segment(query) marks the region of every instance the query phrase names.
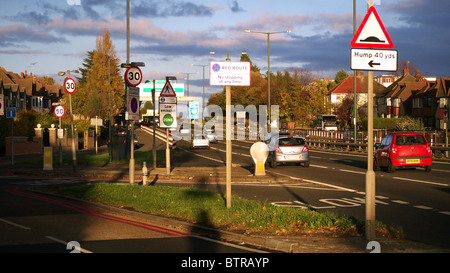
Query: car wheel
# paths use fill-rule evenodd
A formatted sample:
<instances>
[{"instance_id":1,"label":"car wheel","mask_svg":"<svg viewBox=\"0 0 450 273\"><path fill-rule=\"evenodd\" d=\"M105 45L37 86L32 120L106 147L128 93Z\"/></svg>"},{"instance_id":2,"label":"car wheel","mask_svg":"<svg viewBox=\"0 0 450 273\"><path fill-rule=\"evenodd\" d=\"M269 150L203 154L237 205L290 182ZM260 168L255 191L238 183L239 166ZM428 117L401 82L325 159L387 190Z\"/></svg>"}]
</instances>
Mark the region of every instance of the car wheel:
<instances>
[{"instance_id":1,"label":"car wheel","mask_svg":"<svg viewBox=\"0 0 450 273\"><path fill-rule=\"evenodd\" d=\"M373 163L373 167L374 171L380 171L381 168L380 167L376 158L374 158Z\"/></svg>"},{"instance_id":2,"label":"car wheel","mask_svg":"<svg viewBox=\"0 0 450 273\"><path fill-rule=\"evenodd\" d=\"M394 173L395 171L395 167L389 159L388 166L388 172L390 173Z\"/></svg>"},{"instance_id":3,"label":"car wheel","mask_svg":"<svg viewBox=\"0 0 450 273\"><path fill-rule=\"evenodd\" d=\"M425 165L425 171L427 172L431 172L431 168L432 170L431 165L427 165L426 167Z\"/></svg>"},{"instance_id":4,"label":"car wheel","mask_svg":"<svg viewBox=\"0 0 450 273\"><path fill-rule=\"evenodd\" d=\"M310 161L308 161L304 163L304 167L309 167L310 165Z\"/></svg>"},{"instance_id":5,"label":"car wheel","mask_svg":"<svg viewBox=\"0 0 450 273\"><path fill-rule=\"evenodd\" d=\"M277 163L274 158L274 156L271 156L270 161L270 167L272 168L276 168L277 167Z\"/></svg>"}]
</instances>

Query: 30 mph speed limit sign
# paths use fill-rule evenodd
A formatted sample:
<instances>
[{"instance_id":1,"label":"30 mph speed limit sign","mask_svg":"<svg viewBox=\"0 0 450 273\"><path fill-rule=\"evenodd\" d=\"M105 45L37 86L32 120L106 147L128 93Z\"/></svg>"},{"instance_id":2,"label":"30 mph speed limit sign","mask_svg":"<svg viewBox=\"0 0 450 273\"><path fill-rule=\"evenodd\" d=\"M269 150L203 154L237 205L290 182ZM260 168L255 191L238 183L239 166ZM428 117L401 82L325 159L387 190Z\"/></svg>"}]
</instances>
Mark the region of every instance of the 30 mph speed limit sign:
<instances>
[{"instance_id":1,"label":"30 mph speed limit sign","mask_svg":"<svg viewBox=\"0 0 450 273\"><path fill-rule=\"evenodd\" d=\"M138 67L132 66L128 68L125 73L125 77L126 81L129 86L134 87L138 86L141 82L142 80L142 74L141 70Z\"/></svg>"},{"instance_id":2,"label":"30 mph speed limit sign","mask_svg":"<svg viewBox=\"0 0 450 273\"><path fill-rule=\"evenodd\" d=\"M73 94L74 93L76 89L76 85L75 81L71 78L67 78L64 83L65 90L70 94Z\"/></svg>"},{"instance_id":3,"label":"30 mph speed limit sign","mask_svg":"<svg viewBox=\"0 0 450 273\"><path fill-rule=\"evenodd\" d=\"M63 117L65 113L65 108L61 105L59 105L55 107L54 111L55 115L59 118Z\"/></svg>"}]
</instances>

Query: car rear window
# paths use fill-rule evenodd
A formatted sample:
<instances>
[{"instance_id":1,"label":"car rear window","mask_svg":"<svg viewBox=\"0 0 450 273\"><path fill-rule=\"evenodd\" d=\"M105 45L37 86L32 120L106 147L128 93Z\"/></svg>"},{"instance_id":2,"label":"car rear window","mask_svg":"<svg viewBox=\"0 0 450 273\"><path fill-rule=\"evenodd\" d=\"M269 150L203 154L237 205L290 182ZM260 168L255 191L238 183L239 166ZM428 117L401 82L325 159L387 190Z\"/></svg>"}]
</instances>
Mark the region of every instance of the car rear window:
<instances>
[{"instance_id":1,"label":"car rear window","mask_svg":"<svg viewBox=\"0 0 450 273\"><path fill-rule=\"evenodd\" d=\"M424 145L427 143L423 135L399 135L401 136L397 136L396 139L395 144L398 145Z\"/></svg>"},{"instance_id":2,"label":"car rear window","mask_svg":"<svg viewBox=\"0 0 450 273\"><path fill-rule=\"evenodd\" d=\"M305 143L303 139L301 138L280 138L279 141L279 146L292 146L305 145Z\"/></svg>"}]
</instances>

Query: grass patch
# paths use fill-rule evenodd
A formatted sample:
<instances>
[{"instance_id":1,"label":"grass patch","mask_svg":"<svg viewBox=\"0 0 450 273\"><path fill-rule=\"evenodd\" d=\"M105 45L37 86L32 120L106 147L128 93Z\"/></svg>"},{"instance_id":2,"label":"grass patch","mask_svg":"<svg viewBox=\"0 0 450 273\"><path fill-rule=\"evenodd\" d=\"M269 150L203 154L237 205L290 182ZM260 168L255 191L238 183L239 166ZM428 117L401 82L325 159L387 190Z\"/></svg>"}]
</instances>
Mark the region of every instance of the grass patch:
<instances>
[{"instance_id":1,"label":"grass patch","mask_svg":"<svg viewBox=\"0 0 450 273\"><path fill-rule=\"evenodd\" d=\"M240 232L248 234L295 235L310 235L319 234L333 236L359 236L363 233L364 221L359 220L352 217L341 216L330 212L319 212L286 207L274 206L267 202L255 201L233 196L231 209L226 209L226 200L222 195L193 187L143 186L100 183L66 187L58 189L58 193L114 206L131 208L137 211L161 216L174 218L209 226L214 228ZM381 223L377 223L377 233L383 237L398 238L403 234L397 229L388 228Z\"/></svg>"}]
</instances>

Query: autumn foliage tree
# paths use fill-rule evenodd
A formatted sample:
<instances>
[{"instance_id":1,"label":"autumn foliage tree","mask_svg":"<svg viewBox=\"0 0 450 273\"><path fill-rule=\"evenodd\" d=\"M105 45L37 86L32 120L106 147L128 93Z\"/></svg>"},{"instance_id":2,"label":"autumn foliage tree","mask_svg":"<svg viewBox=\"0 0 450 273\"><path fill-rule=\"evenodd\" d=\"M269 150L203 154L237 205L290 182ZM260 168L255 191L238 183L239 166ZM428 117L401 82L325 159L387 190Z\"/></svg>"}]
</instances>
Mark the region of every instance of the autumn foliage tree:
<instances>
[{"instance_id":1,"label":"autumn foliage tree","mask_svg":"<svg viewBox=\"0 0 450 273\"><path fill-rule=\"evenodd\" d=\"M122 112L125 105L125 91L122 73L120 70L120 60L116 55L114 46L111 40L110 32L106 29L103 34L98 36L96 42L96 49L92 51L88 51L83 63L83 68L80 68L81 76L78 80L76 92L72 96L73 109L74 113L79 115L87 119L97 116L104 119L108 119L109 115L109 87L111 91L111 115L115 116ZM110 87L108 81L110 77Z\"/></svg>"}]
</instances>

